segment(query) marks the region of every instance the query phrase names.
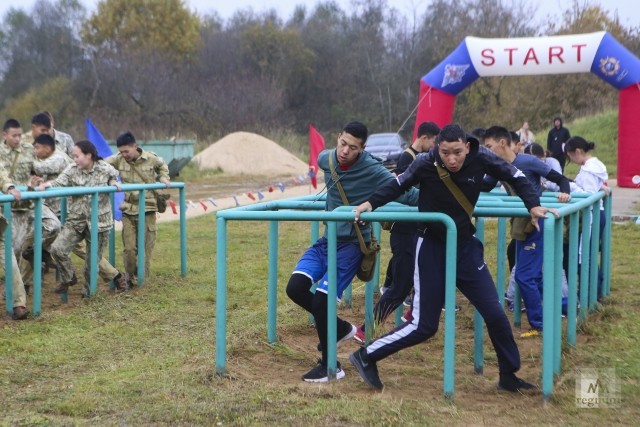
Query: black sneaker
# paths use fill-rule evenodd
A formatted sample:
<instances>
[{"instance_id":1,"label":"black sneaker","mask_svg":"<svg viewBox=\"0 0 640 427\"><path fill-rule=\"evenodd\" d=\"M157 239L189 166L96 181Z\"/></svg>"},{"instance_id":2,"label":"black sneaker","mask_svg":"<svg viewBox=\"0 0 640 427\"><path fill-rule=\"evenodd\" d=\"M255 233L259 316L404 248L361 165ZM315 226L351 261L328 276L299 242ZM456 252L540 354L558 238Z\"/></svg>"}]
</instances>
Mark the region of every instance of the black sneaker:
<instances>
[{"instance_id":1,"label":"black sneaker","mask_svg":"<svg viewBox=\"0 0 640 427\"><path fill-rule=\"evenodd\" d=\"M384 386L379 377L376 362L368 360L365 348L361 348L350 355L349 360L354 365L365 382L371 387L379 390L383 389Z\"/></svg>"},{"instance_id":2,"label":"black sneaker","mask_svg":"<svg viewBox=\"0 0 640 427\"><path fill-rule=\"evenodd\" d=\"M347 323L348 327L341 331L338 331L337 340L337 347L339 347L342 343L347 341L354 337L357 332L358 328L352 324ZM320 352L322 351L320 343L319 342L316 349Z\"/></svg>"},{"instance_id":3,"label":"black sneaker","mask_svg":"<svg viewBox=\"0 0 640 427\"><path fill-rule=\"evenodd\" d=\"M513 373L507 374L502 374L501 372L499 381L497 387L498 390L502 390L511 392L515 392L531 390L535 390L536 386L525 381L519 378Z\"/></svg>"},{"instance_id":4,"label":"black sneaker","mask_svg":"<svg viewBox=\"0 0 640 427\"><path fill-rule=\"evenodd\" d=\"M319 362L316 366L302 376L302 379L306 382L311 382L320 383L329 381L328 374L327 366ZM341 368L339 361L336 368L336 378L337 380L341 379L345 377L345 373Z\"/></svg>"}]
</instances>

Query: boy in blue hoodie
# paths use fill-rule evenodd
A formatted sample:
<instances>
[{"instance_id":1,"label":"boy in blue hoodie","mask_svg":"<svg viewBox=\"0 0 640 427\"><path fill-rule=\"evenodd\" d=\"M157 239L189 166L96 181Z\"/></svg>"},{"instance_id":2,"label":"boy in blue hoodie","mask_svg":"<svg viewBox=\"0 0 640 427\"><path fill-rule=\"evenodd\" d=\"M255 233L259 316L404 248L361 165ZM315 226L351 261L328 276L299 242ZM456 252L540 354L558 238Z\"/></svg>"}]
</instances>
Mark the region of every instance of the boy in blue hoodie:
<instances>
[{"instance_id":1,"label":"boy in blue hoodie","mask_svg":"<svg viewBox=\"0 0 640 427\"><path fill-rule=\"evenodd\" d=\"M336 149L322 151L318 157L318 165L324 172L327 185L326 211L331 211L344 205L336 183L332 177L332 167L336 170L337 180L342 186L351 206L356 206L367 200L376 189L394 180L393 175L385 168L380 160L364 150L369 131L363 123L353 121L345 125L338 137ZM328 302L327 241L326 234L308 248L296 265L287 285L287 295L296 303L314 316L322 358L316 366L302 376L303 380L309 382L328 382L327 363L327 306ZM348 221L337 223L337 296L340 300L343 293L355 276L363 257L353 223ZM357 330L354 325L337 317L337 339L339 344L353 337ZM414 189L397 200L412 205L417 205L418 192ZM371 240L371 225L359 225L365 243ZM338 362L336 374L337 379L342 379L345 375ZM312 285L319 280L315 294L311 292Z\"/></svg>"}]
</instances>

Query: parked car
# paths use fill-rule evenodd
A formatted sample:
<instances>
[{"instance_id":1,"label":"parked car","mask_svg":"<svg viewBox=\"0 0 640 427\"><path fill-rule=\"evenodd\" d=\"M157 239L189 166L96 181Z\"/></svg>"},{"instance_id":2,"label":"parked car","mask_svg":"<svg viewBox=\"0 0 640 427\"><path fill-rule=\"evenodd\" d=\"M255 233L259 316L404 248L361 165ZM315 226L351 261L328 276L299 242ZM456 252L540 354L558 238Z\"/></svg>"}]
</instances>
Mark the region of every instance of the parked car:
<instances>
[{"instance_id":1,"label":"parked car","mask_svg":"<svg viewBox=\"0 0 640 427\"><path fill-rule=\"evenodd\" d=\"M382 160L384 165L389 169L394 169L397 165L398 159L407 146L407 142L397 133L378 133L376 134L371 134L366 141L365 150Z\"/></svg>"}]
</instances>

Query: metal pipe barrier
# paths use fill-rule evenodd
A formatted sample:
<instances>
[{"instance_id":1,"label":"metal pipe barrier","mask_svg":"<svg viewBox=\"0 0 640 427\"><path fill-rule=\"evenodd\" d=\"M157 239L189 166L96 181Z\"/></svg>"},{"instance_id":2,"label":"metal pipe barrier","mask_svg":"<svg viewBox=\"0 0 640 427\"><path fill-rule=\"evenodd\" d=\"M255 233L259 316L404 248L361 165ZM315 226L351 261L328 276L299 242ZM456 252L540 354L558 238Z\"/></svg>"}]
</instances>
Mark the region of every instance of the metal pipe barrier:
<instances>
[{"instance_id":1,"label":"metal pipe barrier","mask_svg":"<svg viewBox=\"0 0 640 427\"><path fill-rule=\"evenodd\" d=\"M217 212L216 315L216 372L220 375L226 374L226 309L227 293L226 272L226 251L227 221L232 220L305 221L327 221L328 255L328 300L335 303L328 304L327 365L329 379L335 379L337 362L336 333L337 298L336 281L336 272L337 222L353 222L355 218L352 208L346 207L339 208L332 212L318 211L260 211L260 206L253 205L254 209L244 209L236 208ZM445 307L448 311L445 315L445 361L444 365L445 377L444 385L445 395L453 397L454 384L455 336L455 269L448 268L446 276ZM454 221L446 215L439 213L399 212L383 212L379 210L373 213L365 213L361 216L362 220L374 222L389 221L438 221L444 223L447 229L446 259L448 265L454 265L455 261L457 232ZM272 272L277 271L277 258L269 256L269 263L268 304L269 309L268 324L268 342L276 343L276 315L275 311L277 290L276 275ZM269 234L269 248L273 248L277 236L274 232ZM261 205L266 208L274 209L278 202L270 202ZM369 285L370 298L369 305L373 305L372 289ZM379 280L375 276L371 282Z\"/></svg>"},{"instance_id":2,"label":"metal pipe barrier","mask_svg":"<svg viewBox=\"0 0 640 427\"><path fill-rule=\"evenodd\" d=\"M84 195L91 195L91 217L90 234L91 244L88 252L90 269L90 280L89 295L94 296L97 290L98 266L97 252L98 216L98 194L103 193L111 193L112 210L116 210L113 201L113 194L118 190L113 185L103 187L53 187L43 191L24 191L24 187L18 187L21 191L21 200L34 200L34 238L33 315L37 317L41 314L42 292L42 271L40 267L42 262L42 211L43 199L52 198L61 198L61 224L66 221L66 197ZM138 240L138 287L144 283L145 251L139 249L145 247L145 214L145 190L154 190L166 188L165 184L159 183L152 184L121 184L122 192L139 191ZM11 195L0 194L0 201L4 206L4 215L7 222L5 233L5 290L6 294L5 309L9 315L13 309L13 291L12 287L13 271L11 259L12 252L12 222L11 203L16 199ZM180 241L181 261L181 275L185 278L187 269L186 246L185 183L171 183L170 188L179 190ZM112 265L115 260L115 243L114 230L111 229L109 256ZM62 295L62 299L66 303L66 295Z\"/></svg>"},{"instance_id":3,"label":"metal pipe barrier","mask_svg":"<svg viewBox=\"0 0 640 427\"><path fill-rule=\"evenodd\" d=\"M542 193L541 202L544 206L558 208L560 219L548 213L542 232L544 240L543 267L543 311L542 392L545 402L551 398L553 390L553 377L560 372L562 333L561 308L561 289L563 269L563 220L568 217L568 288L567 341L570 346L576 346L578 282L580 299L580 320L585 322L587 311L595 310L598 297L598 263L589 260L599 258L604 278L601 296L610 294L611 220L612 195L605 197L604 191L593 194L573 194L570 203L558 203L554 193ZM313 195L250 205L217 212L216 341L216 372L220 375L226 374L227 240L227 220L270 221L269 244L268 304L268 343L276 343L277 295L277 221L312 221L311 242L317 241L319 220L327 223L329 300L336 301L336 221L354 221L353 207L341 207L332 212L324 212L324 203ZM441 213L420 213L414 208L392 202L374 212L362 214L361 219L376 223L384 221L404 221L443 222L447 228L444 348L444 396L453 400L454 390L455 336L455 274L457 229L451 218ZM506 270L505 265L507 217L528 216L527 210L520 199L503 192L494 191L481 194L475 210L477 237L484 242L485 218L497 218L498 226L496 286L500 303L504 304ZM336 304L328 304L328 372L330 380L336 379ZM480 375L483 371L483 320L476 310L474 314L474 370ZM378 283L379 275L377 274L365 287L365 330L372 330L373 314L373 293ZM601 237L599 223L599 202L603 199L607 221ZM582 222L582 236L591 236L582 239L580 248L578 228L581 217L590 219ZM514 321L520 322L519 297L518 309L514 311ZM580 272L577 267L579 251L581 255ZM599 236L602 241L602 248L598 248Z\"/></svg>"}]
</instances>

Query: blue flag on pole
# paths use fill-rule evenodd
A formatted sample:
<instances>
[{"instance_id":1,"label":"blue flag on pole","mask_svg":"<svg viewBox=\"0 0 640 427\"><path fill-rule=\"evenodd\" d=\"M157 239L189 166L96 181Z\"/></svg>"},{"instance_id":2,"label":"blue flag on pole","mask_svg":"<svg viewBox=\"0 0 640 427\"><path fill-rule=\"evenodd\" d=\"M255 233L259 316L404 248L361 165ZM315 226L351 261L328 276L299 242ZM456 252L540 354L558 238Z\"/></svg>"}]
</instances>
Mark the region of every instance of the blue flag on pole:
<instances>
[{"instance_id":1,"label":"blue flag on pole","mask_svg":"<svg viewBox=\"0 0 640 427\"><path fill-rule=\"evenodd\" d=\"M88 117L85 119L86 131L86 137L96 147L99 157L106 158L113 154L112 151L107 142L98 129L93 124ZM115 202L114 217L115 220L121 221L122 217L122 211L118 208L124 200L124 192L116 192L114 198Z\"/></svg>"}]
</instances>

